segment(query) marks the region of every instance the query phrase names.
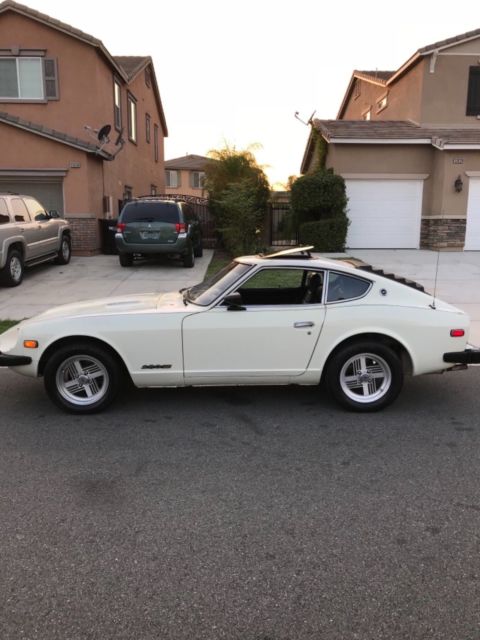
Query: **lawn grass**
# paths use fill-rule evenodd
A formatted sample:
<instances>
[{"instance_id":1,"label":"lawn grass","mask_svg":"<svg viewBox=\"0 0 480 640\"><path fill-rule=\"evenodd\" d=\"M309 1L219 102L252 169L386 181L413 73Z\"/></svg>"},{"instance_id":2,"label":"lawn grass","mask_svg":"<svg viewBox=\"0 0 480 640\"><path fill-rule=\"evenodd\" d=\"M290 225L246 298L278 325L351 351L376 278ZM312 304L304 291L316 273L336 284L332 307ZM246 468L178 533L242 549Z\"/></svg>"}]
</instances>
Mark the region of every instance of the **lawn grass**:
<instances>
[{"instance_id":1,"label":"lawn grass","mask_svg":"<svg viewBox=\"0 0 480 640\"><path fill-rule=\"evenodd\" d=\"M207 269L204 280L206 280L215 274L232 261L232 256L224 251L220 251L216 250L213 255L212 259Z\"/></svg>"},{"instance_id":2,"label":"lawn grass","mask_svg":"<svg viewBox=\"0 0 480 640\"><path fill-rule=\"evenodd\" d=\"M18 321L10 320L0 320L0 333L2 333L13 326L18 323Z\"/></svg>"}]
</instances>

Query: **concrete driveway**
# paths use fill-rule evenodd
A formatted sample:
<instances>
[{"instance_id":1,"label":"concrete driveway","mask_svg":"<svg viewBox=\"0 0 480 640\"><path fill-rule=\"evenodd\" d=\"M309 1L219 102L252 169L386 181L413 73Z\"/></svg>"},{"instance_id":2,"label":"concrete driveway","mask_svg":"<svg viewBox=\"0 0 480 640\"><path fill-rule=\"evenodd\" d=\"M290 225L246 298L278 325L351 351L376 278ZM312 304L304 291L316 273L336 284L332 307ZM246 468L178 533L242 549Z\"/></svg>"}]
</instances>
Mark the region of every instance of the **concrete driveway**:
<instances>
[{"instance_id":1,"label":"concrete driveway","mask_svg":"<svg viewBox=\"0 0 480 640\"><path fill-rule=\"evenodd\" d=\"M91 257L74 257L69 265L61 267L49 264L27 270L24 282L17 288L0 288L0 319L20 319L32 316L55 305L97 297L146 292L161 292L179 289L199 282L203 279L212 255L212 250L205 250L203 257L197 259L194 269L185 269L177 260L166 260L159 263L144 263L131 268L120 268L117 255L102 255ZM471 342L480 346L480 252L441 252L414 250L353 250L349 255L402 276L413 279L423 284L428 292L433 293L438 261L438 276L436 290L437 296L466 311L472 319Z\"/></svg>"}]
</instances>

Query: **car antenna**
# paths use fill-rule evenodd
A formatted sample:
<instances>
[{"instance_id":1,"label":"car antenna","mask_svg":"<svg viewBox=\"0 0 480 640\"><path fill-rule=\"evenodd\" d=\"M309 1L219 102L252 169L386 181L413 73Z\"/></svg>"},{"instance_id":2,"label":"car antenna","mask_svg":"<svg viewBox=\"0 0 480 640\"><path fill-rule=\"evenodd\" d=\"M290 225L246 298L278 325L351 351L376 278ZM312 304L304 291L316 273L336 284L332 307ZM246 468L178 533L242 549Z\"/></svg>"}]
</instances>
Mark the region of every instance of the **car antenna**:
<instances>
[{"instance_id":1,"label":"car antenna","mask_svg":"<svg viewBox=\"0 0 480 640\"><path fill-rule=\"evenodd\" d=\"M441 251L437 250L437 258L435 276L434 285L433 300L432 304L430 304L431 309L436 309L436 293L438 277L439 265L440 252Z\"/></svg>"}]
</instances>

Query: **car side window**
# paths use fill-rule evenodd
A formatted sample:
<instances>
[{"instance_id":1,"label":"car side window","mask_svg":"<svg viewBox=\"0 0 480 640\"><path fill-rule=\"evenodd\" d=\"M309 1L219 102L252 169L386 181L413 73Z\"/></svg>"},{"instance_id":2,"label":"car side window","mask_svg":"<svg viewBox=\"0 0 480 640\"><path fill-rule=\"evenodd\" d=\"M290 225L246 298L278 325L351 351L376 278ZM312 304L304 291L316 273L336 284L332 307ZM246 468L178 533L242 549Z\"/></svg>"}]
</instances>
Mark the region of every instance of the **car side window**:
<instances>
[{"instance_id":1,"label":"car side window","mask_svg":"<svg viewBox=\"0 0 480 640\"><path fill-rule=\"evenodd\" d=\"M41 204L33 198L23 198L26 205L32 220L41 221L47 220L49 216L47 214L45 210Z\"/></svg>"},{"instance_id":2,"label":"car side window","mask_svg":"<svg viewBox=\"0 0 480 640\"><path fill-rule=\"evenodd\" d=\"M243 304L250 305L293 305L309 303L320 303L322 298L323 272L306 270L302 268L277 268L273 267L262 269L256 273L237 290L241 295Z\"/></svg>"},{"instance_id":3,"label":"car side window","mask_svg":"<svg viewBox=\"0 0 480 640\"><path fill-rule=\"evenodd\" d=\"M371 285L369 281L364 280L360 278L334 272L329 272L328 283L327 302L336 302L353 299L361 297L367 292Z\"/></svg>"},{"instance_id":4,"label":"car side window","mask_svg":"<svg viewBox=\"0 0 480 640\"><path fill-rule=\"evenodd\" d=\"M11 200L12 213L13 212L15 222L29 222L30 220L29 214L25 204L21 198L15 198Z\"/></svg>"},{"instance_id":5,"label":"car side window","mask_svg":"<svg viewBox=\"0 0 480 640\"><path fill-rule=\"evenodd\" d=\"M10 219L5 199L1 198L0 199L0 225L2 224L6 224L10 222Z\"/></svg>"}]
</instances>

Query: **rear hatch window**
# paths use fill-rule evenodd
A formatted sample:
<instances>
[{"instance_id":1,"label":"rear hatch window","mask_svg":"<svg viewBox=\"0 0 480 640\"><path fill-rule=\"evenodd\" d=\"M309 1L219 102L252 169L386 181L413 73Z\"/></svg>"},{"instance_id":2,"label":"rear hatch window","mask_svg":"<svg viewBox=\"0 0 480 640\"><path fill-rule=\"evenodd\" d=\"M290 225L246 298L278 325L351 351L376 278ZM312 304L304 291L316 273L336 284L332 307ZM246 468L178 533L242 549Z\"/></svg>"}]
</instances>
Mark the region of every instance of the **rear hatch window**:
<instances>
[{"instance_id":1,"label":"rear hatch window","mask_svg":"<svg viewBox=\"0 0 480 640\"><path fill-rule=\"evenodd\" d=\"M120 221L126 225L123 235L126 242L145 243L170 243L176 240L178 234L178 230L176 226L180 221L179 208L175 203L157 203L149 202L147 203L137 202L126 205L121 214Z\"/></svg>"}]
</instances>

